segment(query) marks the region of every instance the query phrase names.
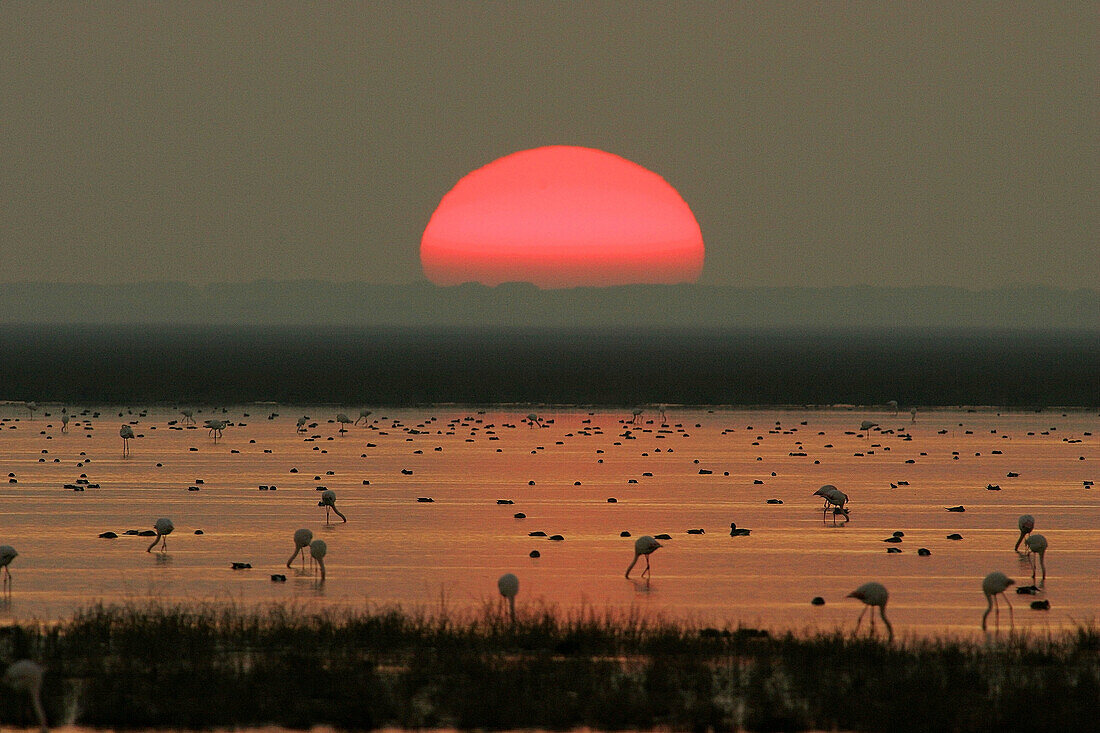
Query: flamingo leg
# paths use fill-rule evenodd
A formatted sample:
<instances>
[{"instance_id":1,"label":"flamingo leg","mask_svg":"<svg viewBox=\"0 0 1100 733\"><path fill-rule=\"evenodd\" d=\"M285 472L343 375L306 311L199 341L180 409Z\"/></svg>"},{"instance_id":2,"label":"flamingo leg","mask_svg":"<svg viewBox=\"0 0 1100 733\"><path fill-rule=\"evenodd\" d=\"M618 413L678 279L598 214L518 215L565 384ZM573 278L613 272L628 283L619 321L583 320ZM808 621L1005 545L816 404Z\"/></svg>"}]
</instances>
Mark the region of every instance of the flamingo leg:
<instances>
[{"instance_id":1,"label":"flamingo leg","mask_svg":"<svg viewBox=\"0 0 1100 733\"><path fill-rule=\"evenodd\" d=\"M347 521L346 516L341 513L334 505L332 509L342 520L345 524Z\"/></svg>"},{"instance_id":2,"label":"flamingo leg","mask_svg":"<svg viewBox=\"0 0 1100 733\"><path fill-rule=\"evenodd\" d=\"M857 635L863 618L866 612L868 607L866 605L861 612L857 620L857 625L854 634Z\"/></svg>"},{"instance_id":3,"label":"flamingo leg","mask_svg":"<svg viewBox=\"0 0 1100 733\"><path fill-rule=\"evenodd\" d=\"M1045 553L1040 553L1039 560L1042 572L1042 579L1039 585L1045 585L1045 579L1046 575L1045 568ZM1034 576L1033 579L1034 582Z\"/></svg>"},{"instance_id":4,"label":"flamingo leg","mask_svg":"<svg viewBox=\"0 0 1100 733\"><path fill-rule=\"evenodd\" d=\"M1010 619L1010 630L1014 629L1014 624L1013 611L1012 607L1006 595L1002 592L1007 608L1008 607Z\"/></svg>"},{"instance_id":5,"label":"flamingo leg","mask_svg":"<svg viewBox=\"0 0 1100 733\"><path fill-rule=\"evenodd\" d=\"M292 563L294 559L298 556L302 548L296 547L294 552L287 561L286 566L287 568L291 568Z\"/></svg>"},{"instance_id":6,"label":"flamingo leg","mask_svg":"<svg viewBox=\"0 0 1100 733\"><path fill-rule=\"evenodd\" d=\"M515 624L515 599L513 596L509 596L508 600L509 604L511 622L514 627Z\"/></svg>"},{"instance_id":7,"label":"flamingo leg","mask_svg":"<svg viewBox=\"0 0 1100 733\"><path fill-rule=\"evenodd\" d=\"M649 554L645 555L646 563L646 567L642 574L643 577L647 576L650 572L650 565Z\"/></svg>"},{"instance_id":8,"label":"flamingo leg","mask_svg":"<svg viewBox=\"0 0 1100 733\"><path fill-rule=\"evenodd\" d=\"M879 607L881 617L883 621L887 628L888 632L889 640L892 641L893 639L893 633L892 626L888 620L885 615L885 605Z\"/></svg>"}]
</instances>

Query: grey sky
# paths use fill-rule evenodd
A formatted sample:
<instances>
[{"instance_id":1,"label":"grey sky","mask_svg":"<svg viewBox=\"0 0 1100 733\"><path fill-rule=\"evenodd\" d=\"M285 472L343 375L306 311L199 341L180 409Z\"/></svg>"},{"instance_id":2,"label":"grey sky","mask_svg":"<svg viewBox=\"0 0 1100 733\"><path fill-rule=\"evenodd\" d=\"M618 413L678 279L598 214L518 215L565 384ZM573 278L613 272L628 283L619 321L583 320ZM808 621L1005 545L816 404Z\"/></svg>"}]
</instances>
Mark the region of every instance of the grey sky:
<instances>
[{"instance_id":1,"label":"grey sky","mask_svg":"<svg viewBox=\"0 0 1100 733\"><path fill-rule=\"evenodd\" d=\"M547 144L577 144L609 150L661 174L680 191L699 219L707 248L705 284L802 286L862 283L991 287L1018 283L1094 288L1099 281L1097 92L1100 16L1094 3L672 3L106 3L0 2L0 282L55 281L110 283L162 279L197 282L303 278L396 283L420 281L419 237L440 197L466 172L516 150Z\"/></svg>"}]
</instances>

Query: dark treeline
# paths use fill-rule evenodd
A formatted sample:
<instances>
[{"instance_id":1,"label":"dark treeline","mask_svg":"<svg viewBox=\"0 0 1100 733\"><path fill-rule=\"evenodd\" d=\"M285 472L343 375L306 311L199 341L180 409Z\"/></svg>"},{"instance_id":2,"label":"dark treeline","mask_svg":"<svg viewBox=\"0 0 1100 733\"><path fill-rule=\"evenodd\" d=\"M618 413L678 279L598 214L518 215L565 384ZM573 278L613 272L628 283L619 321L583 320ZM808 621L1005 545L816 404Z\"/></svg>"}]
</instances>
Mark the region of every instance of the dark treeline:
<instances>
[{"instance_id":1,"label":"dark treeline","mask_svg":"<svg viewBox=\"0 0 1100 733\"><path fill-rule=\"evenodd\" d=\"M936 330L684 329L399 329L256 327L104 326L0 326L0 399L99 403L227 403L268 400L286 403L382 404L403 405L434 403L568 403L616 406L651 403L738 405L882 404L895 399L903 406L991 405L1021 408L1052 406L1096 407L1100 402L1100 336L1096 331Z\"/></svg>"},{"instance_id":2,"label":"dark treeline","mask_svg":"<svg viewBox=\"0 0 1100 733\"><path fill-rule=\"evenodd\" d=\"M546 610L521 614L515 627L491 608L472 618L429 617L390 611L318 615L275 609L262 614L223 608L153 608L92 608L56 625L16 624L0 628L0 659L33 658L47 667L43 696L50 723L69 722L109 729L219 729L274 724L305 729L325 724L358 731L377 727L478 729L727 730L976 731L1095 731L1095 707L1100 691L1100 635L1086 627L1050 638L1003 636L989 642L934 640L889 643L835 633L802 638L743 629L709 629L582 612L566 619ZM25 696L0 695L0 723L32 724Z\"/></svg>"}]
</instances>

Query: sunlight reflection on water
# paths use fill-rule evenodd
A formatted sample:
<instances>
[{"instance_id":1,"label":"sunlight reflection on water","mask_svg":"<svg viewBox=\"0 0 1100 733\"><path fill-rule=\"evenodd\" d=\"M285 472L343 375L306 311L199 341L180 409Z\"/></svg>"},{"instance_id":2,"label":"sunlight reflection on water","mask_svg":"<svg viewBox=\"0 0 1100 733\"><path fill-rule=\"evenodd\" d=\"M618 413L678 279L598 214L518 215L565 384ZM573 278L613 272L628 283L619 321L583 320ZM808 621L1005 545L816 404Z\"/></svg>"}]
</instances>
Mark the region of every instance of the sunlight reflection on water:
<instances>
[{"instance_id":1,"label":"sunlight reflection on water","mask_svg":"<svg viewBox=\"0 0 1100 733\"><path fill-rule=\"evenodd\" d=\"M878 579L892 592L887 612L900 635L975 634L986 603L979 586L985 573L1000 569L1023 585L1030 582L1030 565L1012 551L1018 514L1031 513L1050 544L1045 594L1011 597L1017 627L1046 632L1095 618L1100 599L1100 499L1084 481L1095 480L1097 416L1085 413L920 412L916 422L887 410L780 411L671 409L664 427L650 408L634 426L630 414L540 407L541 429L523 422L530 408L375 408L369 423L338 433L337 412L358 416L358 408L278 406L236 407L217 417L233 421L216 444L200 424L215 413L196 411L199 427L169 426L179 412L152 409L146 418L105 407L98 419L80 415L61 433L60 406L41 406L33 421L16 405L0 405L0 468L16 482L0 484L3 525L0 543L16 546L12 590L0 608L0 619L60 618L91 602L286 604L304 611L399 606L411 611L468 613L496 600L496 577L512 571L521 579L517 610L550 604L567 613L583 607L681 619L702 624L741 624L773 629L828 630L853 625L861 606L845 595L865 580ZM285 567L298 527L307 527L328 544L328 581L322 585L308 566ZM636 536L670 534L652 558L652 583L623 579ZM834 484L850 495L851 523L833 528L812 493L824 483ZM165 554L144 552L151 539L124 535L127 529L148 530L160 515L176 522ZM318 486L332 489L349 522L326 525ZM137 437L124 460L118 425L131 422ZM295 420L304 413L317 425L297 435ZM753 531L748 537L729 537L729 522ZM1046 613L1028 608L1036 597L1052 601ZM536 530L565 537L560 543L528 535ZM897 546L881 542L897 529L906 534ZM869 433L857 432L865 418L882 425ZM72 491L83 473L90 487ZM944 511L962 503L964 514Z\"/></svg>"}]
</instances>

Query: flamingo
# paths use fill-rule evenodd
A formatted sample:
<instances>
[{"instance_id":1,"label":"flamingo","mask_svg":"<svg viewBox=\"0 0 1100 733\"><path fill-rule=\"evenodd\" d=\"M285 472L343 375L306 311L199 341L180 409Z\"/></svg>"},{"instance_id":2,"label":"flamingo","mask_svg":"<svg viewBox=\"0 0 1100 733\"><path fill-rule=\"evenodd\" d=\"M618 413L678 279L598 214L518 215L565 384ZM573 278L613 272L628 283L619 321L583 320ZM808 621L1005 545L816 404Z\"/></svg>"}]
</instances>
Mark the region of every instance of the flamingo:
<instances>
[{"instance_id":1,"label":"flamingo","mask_svg":"<svg viewBox=\"0 0 1100 733\"><path fill-rule=\"evenodd\" d=\"M34 413L38 408L37 403L33 401L29 401L25 403L26 410L27 408L32 419L34 414Z\"/></svg>"},{"instance_id":2,"label":"flamingo","mask_svg":"<svg viewBox=\"0 0 1100 733\"><path fill-rule=\"evenodd\" d=\"M845 506L848 500L848 496L834 486L827 484L817 490L814 495L822 496L825 500L823 511L823 523L824 525L826 515L830 506L834 506L833 512L834 522L834 526L836 526L836 516L844 516L846 522L850 520L849 510Z\"/></svg>"},{"instance_id":3,"label":"flamingo","mask_svg":"<svg viewBox=\"0 0 1100 733\"><path fill-rule=\"evenodd\" d=\"M625 577L629 579L630 573L640 557L644 556L646 560L646 567L642 574L643 577L650 573L650 564L649 555L663 546L651 536L646 535L638 538L635 542L635 553L633 561L631 562L626 571Z\"/></svg>"},{"instance_id":4,"label":"flamingo","mask_svg":"<svg viewBox=\"0 0 1100 733\"><path fill-rule=\"evenodd\" d=\"M1043 534L1030 534L1024 542L1029 551L1029 557L1032 570L1032 584L1034 585L1036 576L1035 555L1039 556L1039 563L1042 570L1042 579L1039 585L1041 586L1045 584L1045 552L1048 546L1048 542Z\"/></svg>"},{"instance_id":5,"label":"flamingo","mask_svg":"<svg viewBox=\"0 0 1100 733\"><path fill-rule=\"evenodd\" d=\"M911 423L915 423L917 414L917 409L913 407L910 411L911 417Z\"/></svg>"},{"instance_id":6,"label":"flamingo","mask_svg":"<svg viewBox=\"0 0 1100 733\"><path fill-rule=\"evenodd\" d=\"M873 428L878 426L878 424L872 421L868 420L863 420L860 425L859 430L865 432L869 432Z\"/></svg>"},{"instance_id":7,"label":"flamingo","mask_svg":"<svg viewBox=\"0 0 1100 733\"><path fill-rule=\"evenodd\" d=\"M152 544L147 549L148 553L160 542L162 552L166 552L166 536L174 531L174 524L169 518L163 517L157 519L154 525L154 528L157 534Z\"/></svg>"},{"instance_id":8,"label":"flamingo","mask_svg":"<svg viewBox=\"0 0 1100 733\"><path fill-rule=\"evenodd\" d=\"M214 441L216 444L224 429L228 424L225 420L212 419L204 421L204 427L208 429L210 435L214 437Z\"/></svg>"},{"instance_id":9,"label":"flamingo","mask_svg":"<svg viewBox=\"0 0 1100 733\"><path fill-rule=\"evenodd\" d=\"M1018 525L1020 535L1013 549L1018 552L1020 544L1024 541L1025 537L1033 531L1035 523L1035 520L1033 516L1029 514L1019 516Z\"/></svg>"},{"instance_id":10,"label":"flamingo","mask_svg":"<svg viewBox=\"0 0 1100 733\"><path fill-rule=\"evenodd\" d=\"M180 411L180 413L183 417L182 423L186 424L193 424L196 422L194 418L194 411L191 409L185 409Z\"/></svg>"},{"instance_id":11,"label":"flamingo","mask_svg":"<svg viewBox=\"0 0 1100 733\"><path fill-rule=\"evenodd\" d=\"M324 562L324 558L327 553L327 545L322 539L316 539L311 542L309 546L311 556L317 563L320 569L321 575L321 582L325 582L326 574Z\"/></svg>"},{"instance_id":12,"label":"flamingo","mask_svg":"<svg viewBox=\"0 0 1100 733\"><path fill-rule=\"evenodd\" d=\"M0 545L0 569L4 571L3 587L9 589L12 581L9 566L12 561L20 554L10 545Z\"/></svg>"},{"instance_id":13,"label":"flamingo","mask_svg":"<svg viewBox=\"0 0 1100 733\"><path fill-rule=\"evenodd\" d=\"M295 548L294 552L287 561L286 567L290 568L294 559L301 553L303 560L303 565L305 560L305 554L302 550L309 547L313 538L313 534L311 530L307 528L302 528L295 531L293 537Z\"/></svg>"},{"instance_id":14,"label":"flamingo","mask_svg":"<svg viewBox=\"0 0 1100 733\"><path fill-rule=\"evenodd\" d=\"M368 422L367 418L372 414L372 411L364 408L359 411L359 417L355 420L355 424L358 425L359 421L363 420L366 425Z\"/></svg>"},{"instance_id":15,"label":"flamingo","mask_svg":"<svg viewBox=\"0 0 1100 733\"><path fill-rule=\"evenodd\" d=\"M507 573L499 577L497 583L498 589L503 599L507 599L510 610L511 623L515 625L515 598L518 593L519 587L519 582L517 576L511 573Z\"/></svg>"},{"instance_id":16,"label":"flamingo","mask_svg":"<svg viewBox=\"0 0 1100 733\"><path fill-rule=\"evenodd\" d=\"M530 413L526 416L530 427L534 427L536 426L541 427L542 425L541 420L536 413Z\"/></svg>"},{"instance_id":17,"label":"flamingo","mask_svg":"<svg viewBox=\"0 0 1100 733\"><path fill-rule=\"evenodd\" d=\"M880 583L871 581L861 585L846 597L858 599L866 605L858 618L855 633L857 633L864 614L871 608L870 622L871 626L871 634L874 635L874 607L877 606L881 617L888 630L889 640L893 641L893 633L892 626L885 615L885 609L889 596L887 589Z\"/></svg>"},{"instance_id":18,"label":"flamingo","mask_svg":"<svg viewBox=\"0 0 1100 733\"><path fill-rule=\"evenodd\" d=\"M304 416L297 418L296 429L296 433L301 433L306 431L306 425L308 421L308 418Z\"/></svg>"},{"instance_id":19,"label":"flamingo","mask_svg":"<svg viewBox=\"0 0 1100 733\"><path fill-rule=\"evenodd\" d=\"M635 408L632 412L632 418L630 422L633 424L637 423L643 414L643 410L640 408Z\"/></svg>"},{"instance_id":20,"label":"flamingo","mask_svg":"<svg viewBox=\"0 0 1100 733\"><path fill-rule=\"evenodd\" d=\"M129 449L128 442L135 437L132 427L124 424L119 428L119 434L124 443L124 450L123 455L124 457L129 455Z\"/></svg>"},{"instance_id":21,"label":"flamingo","mask_svg":"<svg viewBox=\"0 0 1100 733\"><path fill-rule=\"evenodd\" d=\"M321 499L317 505L326 507L326 524L329 524L329 509L336 513L343 521L345 524L347 521L346 516L341 513L335 506L336 495L334 491L330 490L324 490L321 495Z\"/></svg>"},{"instance_id":22,"label":"flamingo","mask_svg":"<svg viewBox=\"0 0 1100 733\"><path fill-rule=\"evenodd\" d=\"M987 618L990 611L995 609L995 622L999 630L999 605L995 605L997 594L1001 595L1009 609L1011 624L1012 620L1012 608L1005 593L1008 587L1014 585L1015 581L1009 578L1000 572L995 571L988 574L982 581L982 588L988 603L986 611L982 615L981 629L985 632Z\"/></svg>"},{"instance_id":23,"label":"flamingo","mask_svg":"<svg viewBox=\"0 0 1100 733\"><path fill-rule=\"evenodd\" d=\"M887 404L893 410L893 414L896 416L898 412L899 405L897 400L889 400Z\"/></svg>"},{"instance_id":24,"label":"flamingo","mask_svg":"<svg viewBox=\"0 0 1100 733\"><path fill-rule=\"evenodd\" d=\"M61 431L63 433L67 432L68 425L71 419L70 415L66 413L63 413L61 419L62 424Z\"/></svg>"},{"instance_id":25,"label":"flamingo","mask_svg":"<svg viewBox=\"0 0 1100 733\"><path fill-rule=\"evenodd\" d=\"M8 667L3 676L3 683L17 692L29 694L42 733L48 733L48 728L46 716L41 700L41 691L45 668L32 660L24 659L15 662Z\"/></svg>"},{"instance_id":26,"label":"flamingo","mask_svg":"<svg viewBox=\"0 0 1100 733\"><path fill-rule=\"evenodd\" d=\"M344 413L338 413L336 416L336 421L340 424L339 433L342 434L346 432L346 425L352 423L352 420Z\"/></svg>"}]
</instances>

